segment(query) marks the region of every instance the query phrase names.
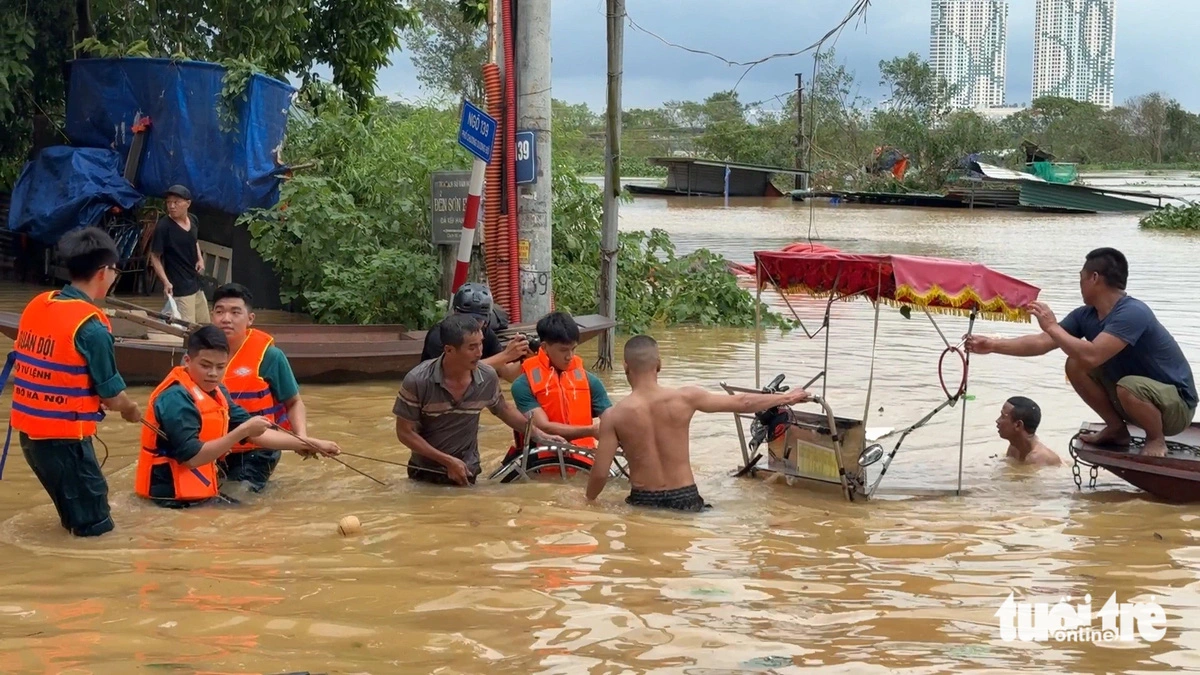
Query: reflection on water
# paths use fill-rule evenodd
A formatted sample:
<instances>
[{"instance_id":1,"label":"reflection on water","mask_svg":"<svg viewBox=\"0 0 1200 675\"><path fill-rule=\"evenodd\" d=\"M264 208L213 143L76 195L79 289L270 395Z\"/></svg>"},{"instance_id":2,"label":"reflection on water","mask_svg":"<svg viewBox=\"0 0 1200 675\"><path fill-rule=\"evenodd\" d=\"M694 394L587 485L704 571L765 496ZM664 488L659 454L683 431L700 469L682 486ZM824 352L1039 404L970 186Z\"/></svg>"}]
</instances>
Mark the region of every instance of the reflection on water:
<instances>
[{"instance_id":1,"label":"reflection on water","mask_svg":"<svg viewBox=\"0 0 1200 675\"><path fill-rule=\"evenodd\" d=\"M976 671L1134 672L1200 668L1197 508L1155 504L1102 472L1098 491L1078 493L1068 469L1035 471L1005 466L993 422L1005 397L1031 395L1045 410L1041 438L1065 456L1066 440L1088 413L1063 379L1063 357L1057 353L1038 359L973 358L972 400L967 405L962 497L889 499L863 505L728 474L740 459L729 416L701 414L693 425L694 464L703 494L718 508L701 516L636 511L624 505L622 485L611 485L598 508L585 505L581 484L482 485L466 492L410 484L399 467L349 460L389 484L385 489L334 463L284 458L272 488L238 508L167 511L147 507L131 495L137 429L111 420L102 425L117 531L97 541L73 540L60 530L48 500L20 456L10 457L0 497L0 673L220 672L465 673L971 672ZM1191 290L1200 287L1199 242L1191 237L1139 232L1133 216L1034 216L1019 213L907 210L747 201L640 199L622 208L623 228L664 227L682 250L703 246L749 262L752 252L810 236L839 249L868 252L900 252L976 260L1036 284L1060 317L1078 303L1077 270L1087 249L1117 245L1131 258L1130 292L1149 302L1191 356L1200 348L1200 322L1190 305ZM1010 591L1025 599L1102 598L1160 602L1172 623L1163 642L1125 647L1002 643L993 614ZM907 426L939 403L937 332L921 314L907 320L883 308L870 413L871 426ZM396 383L304 388L314 431L353 452L404 462L389 413ZM667 383L753 383L754 331L681 329L659 332ZM834 305L828 397L839 415L860 417L865 403L874 311L864 303ZM960 409L951 409L908 438L883 486L943 488L957 484ZM821 370L824 343L770 330L761 344L765 380L782 370L797 385ZM512 435L486 415L485 468L494 468ZM363 535L342 539L335 523L349 513L363 520ZM980 330L1008 336L1031 332L1031 325L982 323ZM824 304L806 300L795 307L812 330ZM615 398L628 393L620 372L601 374ZM30 289L8 287L2 305L18 309ZM947 336L962 334L965 319L937 317Z\"/></svg>"}]
</instances>

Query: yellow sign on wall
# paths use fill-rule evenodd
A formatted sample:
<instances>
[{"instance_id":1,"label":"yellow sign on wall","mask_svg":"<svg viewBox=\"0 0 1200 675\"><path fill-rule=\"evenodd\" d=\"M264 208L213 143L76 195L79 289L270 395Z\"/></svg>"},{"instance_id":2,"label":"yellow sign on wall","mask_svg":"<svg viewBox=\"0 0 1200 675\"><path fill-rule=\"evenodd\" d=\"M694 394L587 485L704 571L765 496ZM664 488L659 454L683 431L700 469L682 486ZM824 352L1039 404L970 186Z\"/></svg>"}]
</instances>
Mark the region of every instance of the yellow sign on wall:
<instances>
[{"instance_id":1,"label":"yellow sign on wall","mask_svg":"<svg viewBox=\"0 0 1200 675\"><path fill-rule=\"evenodd\" d=\"M530 241L522 239L518 241L518 256L520 265L528 265L530 258Z\"/></svg>"}]
</instances>

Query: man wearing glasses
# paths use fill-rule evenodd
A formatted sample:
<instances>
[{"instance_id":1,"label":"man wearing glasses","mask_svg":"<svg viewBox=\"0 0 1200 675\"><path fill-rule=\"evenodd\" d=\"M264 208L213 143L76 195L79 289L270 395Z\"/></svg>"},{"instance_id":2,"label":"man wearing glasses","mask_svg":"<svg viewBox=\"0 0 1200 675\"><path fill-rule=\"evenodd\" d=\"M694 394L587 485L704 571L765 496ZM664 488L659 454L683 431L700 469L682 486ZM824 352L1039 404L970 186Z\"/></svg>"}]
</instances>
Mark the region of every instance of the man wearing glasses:
<instances>
[{"instance_id":1,"label":"man wearing glasses","mask_svg":"<svg viewBox=\"0 0 1200 675\"><path fill-rule=\"evenodd\" d=\"M199 247L197 218L189 212L192 198L190 191L182 185L173 185L167 191L165 198L167 214L157 222L151 242L150 258L152 267L163 285L164 295L175 300L182 320L199 324L210 323L208 301L201 287L201 276L204 272L203 258Z\"/></svg>"},{"instance_id":2,"label":"man wearing glasses","mask_svg":"<svg viewBox=\"0 0 1200 675\"><path fill-rule=\"evenodd\" d=\"M117 369L109 320L92 301L105 297L117 278L119 257L113 238L95 227L70 232L59 242L59 250L72 282L61 290L39 294L25 307L19 322L17 339L0 381L0 390L11 372L14 385L9 435L2 452L7 455L12 428L18 431L23 455L56 507L62 526L76 536L98 536L114 529L107 498L108 488L90 440L105 409L117 411L127 422L138 423L142 418L138 404L127 396L125 383Z\"/></svg>"}]
</instances>

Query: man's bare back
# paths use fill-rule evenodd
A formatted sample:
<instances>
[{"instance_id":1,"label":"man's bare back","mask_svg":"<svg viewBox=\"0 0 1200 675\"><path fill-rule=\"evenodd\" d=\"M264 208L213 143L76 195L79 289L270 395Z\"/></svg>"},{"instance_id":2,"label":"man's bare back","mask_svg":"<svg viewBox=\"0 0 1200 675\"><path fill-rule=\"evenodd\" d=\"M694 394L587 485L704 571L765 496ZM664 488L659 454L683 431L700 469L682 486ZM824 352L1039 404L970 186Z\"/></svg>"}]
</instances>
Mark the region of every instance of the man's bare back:
<instances>
[{"instance_id":1,"label":"man's bare back","mask_svg":"<svg viewBox=\"0 0 1200 675\"><path fill-rule=\"evenodd\" d=\"M607 481L609 467L619 445L628 461L632 492L627 502L635 505L656 506L686 510L700 510L706 506L699 495L690 463L690 422L696 412L736 412L751 413L782 405L790 405L808 400L809 395L801 389L781 394L717 394L698 387L669 388L660 386L656 378L661 366L656 343L648 336L634 336L625 346L625 370L633 393L612 407L601 420L599 441L587 491L588 500L595 500Z\"/></svg>"}]
</instances>

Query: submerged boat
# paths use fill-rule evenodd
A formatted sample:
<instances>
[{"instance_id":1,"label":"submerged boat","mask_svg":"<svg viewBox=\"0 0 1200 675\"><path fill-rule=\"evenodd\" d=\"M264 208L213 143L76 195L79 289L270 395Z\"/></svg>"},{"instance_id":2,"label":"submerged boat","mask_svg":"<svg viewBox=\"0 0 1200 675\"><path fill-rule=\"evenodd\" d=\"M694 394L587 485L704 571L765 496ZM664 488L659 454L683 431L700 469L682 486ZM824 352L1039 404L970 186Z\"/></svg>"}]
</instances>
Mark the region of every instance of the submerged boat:
<instances>
[{"instance_id":1,"label":"submerged boat","mask_svg":"<svg viewBox=\"0 0 1200 675\"><path fill-rule=\"evenodd\" d=\"M398 380L419 363L426 332L409 330L402 325L336 325L287 323L283 324L258 324L257 327L273 336L276 346L286 353L297 380L302 383L340 383L386 379ZM137 385L155 385L173 368L180 363L185 352L182 337L152 330L123 319L112 318L117 366L127 383ZM616 325L614 321L600 315L574 316L580 330L581 343ZM0 312L0 333L15 340L19 318L18 313ZM503 341L519 332L534 335L535 324L511 325L497 334Z\"/></svg>"},{"instance_id":2,"label":"submerged boat","mask_svg":"<svg viewBox=\"0 0 1200 675\"><path fill-rule=\"evenodd\" d=\"M1069 450L1076 464L1106 469L1130 484L1157 498L1174 503L1200 503L1200 424L1194 424L1180 434L1167 438L1168 451L1165 457L1146 456L1140 453L1144 445L1145 432L1137 427L1129 427L1134 442L1126 448L1094 445L1081 440L1080 434L1099 431L1104 428L1104 423L1084 423L1077 434L1070 440ZM1077 486L1082 487L1080 480L1076 472ZM1094 487L1094 475L1090 487Z\"/></svg>"}]
</instances>

